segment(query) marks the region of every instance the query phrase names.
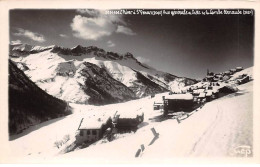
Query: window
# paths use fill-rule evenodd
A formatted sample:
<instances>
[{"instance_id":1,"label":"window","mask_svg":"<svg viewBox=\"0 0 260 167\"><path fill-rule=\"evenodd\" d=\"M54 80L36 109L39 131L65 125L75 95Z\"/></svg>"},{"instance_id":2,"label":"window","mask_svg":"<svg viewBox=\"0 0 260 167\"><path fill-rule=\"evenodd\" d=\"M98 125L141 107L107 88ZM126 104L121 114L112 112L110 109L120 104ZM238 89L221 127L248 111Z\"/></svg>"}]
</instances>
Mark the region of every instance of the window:
<instances>
[{"instance_id":1,"label":"window","mask_svg":"<svg viewBox=\"0 0 260 167\"><path fill-rule=\"evenodd\" d=\"M90 135L90 130L87 130L87 135Z\"/></svg>"},{"instance_id":2,"label":"window","mask_svg":"<svg viewBox=\"0 0 260 167\"><path fill-rule=\"evenodd\" d=\"M84 131L80 130L80 136L83 136L83 132Z\"/></svg>"},{"instance_id":3,"label":"window","mask_svg":"<svg viewBox=\"0 0 260 167\"><path fill-rule=\"evenodd\" d=\"M92 133L93 135L97 135L97 131L95 130L93 130Z\"/></svg>"}]
</instances>

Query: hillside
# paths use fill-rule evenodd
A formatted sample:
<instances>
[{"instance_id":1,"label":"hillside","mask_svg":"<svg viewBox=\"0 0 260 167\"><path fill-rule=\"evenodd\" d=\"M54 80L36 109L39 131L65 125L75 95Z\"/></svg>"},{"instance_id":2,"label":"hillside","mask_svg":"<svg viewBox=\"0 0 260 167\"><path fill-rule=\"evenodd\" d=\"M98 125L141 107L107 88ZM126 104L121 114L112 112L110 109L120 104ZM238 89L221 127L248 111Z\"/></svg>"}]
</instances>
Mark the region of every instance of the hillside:
<instances>
[{"instance_id":1,"label":"hillside","mask_svg":"<svg viewBox=\"0 0 260 167\"><path fill-rule=\"evenodd\" d=\"M10 60L9 63L9 136L14 134L19 133L31 126L35 125L48 120L71 114L71 110L67 103L48 94L42 90L25 75L21 70L16 67L15 63Z\"/></svg>"},{"instance_id":2,"label":"hillside","mask_svg":"<svg viewBox=\"0 0 260 167\"><path fill-rule=\"evenodd\" d=\"M79 45L72 48L65 48L58 46L51 46L47 47L33 46L26 44L22 44L17 46L10 46L10 58L17 63L18 67L34 82L41 88L50 94L65 101L70 102L84 104L106 104L130 100L168 91L170 87L169 84L173 81L186 85L190 85L196 83L195 80L183 77L178 77L174 75L156 70L138 61L131 53L121 54L106 51L95 46L84 47ZM102 72L102 76L95 78L97 76L97 71ZM95 75L90 75L90 71L95 73ZM93 85L100 85L94 88ZM88 70L89 75L85 75Z\"/></svg>"},{"instance_id":3,"label":"hillside","mask_svg":"<svg viewBox=\"0 0 260 167\"><path fill-rule=\"evenodd\" d=\"M156 95L155 98L144 98L123 103L100 106L95 106L75 104L71 104L75 112L71 115L59 121L53 123L49 122L43 123L42 128L27 135L10 142L11 152L10 156L20 158L29 162L33 157L39 161L51 161L53 162L61 160L68 163L72 160L81 160L85 162L139 162L144 160L146 162L164 162L168 161L173 162L175 158L182 157L189 158L197 157L206 158L210 157L214 158L227 157L243 157L246 155L236 152L239 147L245 145L252 148L253 136L252 137L253 111L252 105L253 95L253 81L245 84L238 86L239 91L229 95L207 103L200 109L195 112L188 118L183 120L179 123L174 117L166 119L158 119L163 114L159 111L154 111L152 107L154 101L161 99L166 93ZM61 154L63 149L75 140L75 133L83 116L89 120L96 119L94 115L99 116L106 115L113 116L116 110L122 115L127 115L130 113L144 113L144 122L139 125L137 132L117 134L115 140L108 142L105 138L99 141L86 148L74 151L66 154ZM63 139L68 134L71 139L60 148L55 147L54 143ZM135 154L143 143L145 150L135 159ZM150 144L154 137L151 128L154 128L160 137ZM46 147L40 147L30 140L36 140L41 143ZM42 138L42 135L48 133L48 136ZM246 156L253 156L251 152Z\"/></svg>"}]
</instances>

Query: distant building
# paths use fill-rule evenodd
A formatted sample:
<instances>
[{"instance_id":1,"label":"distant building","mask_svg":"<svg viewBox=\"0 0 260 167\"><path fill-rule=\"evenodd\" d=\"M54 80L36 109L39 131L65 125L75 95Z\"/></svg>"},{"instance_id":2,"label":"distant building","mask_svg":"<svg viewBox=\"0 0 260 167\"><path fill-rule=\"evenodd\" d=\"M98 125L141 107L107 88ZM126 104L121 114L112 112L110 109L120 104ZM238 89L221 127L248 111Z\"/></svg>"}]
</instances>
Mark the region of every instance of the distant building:
<instances>
[{"instance_id":1,"label":"distant building","mask_svg":"<svg viewBox=\"0 0 260 167\"><path fill-rule=\"evenodd\" d=\"M230 69L230 73L231 75L235 73L236 72L238 71L235 69Z\"/></svg>"},{"instance_id":2,"label":"distant building","mask_svg":"<svg viewBox=\"0 0 260 167\"><path fill-rule=\"evenodd\" d=\"M243 67L236 67L236 71L238 72L243 70Z\"/></svg>"},{"instance_id":3,"label":"distant building","mask_svg":"<svg viewBox=\"0 0 260 167\"><path fill-rule=\"evenodd\" d=\"M240 85L246 83L250 81L250 77L246 75L247 76L245 76L242 78L237 80L238 84Z\"/></svg>"},{"instance_id":4,"label":"distant building","mask_svg":"<svg viewBox=\"0 0 260 167\"><path fill-rule=\"evenodd\" d=\"M199 96L199 94L205 92L205 89L195 89L194 91L193 89L192 95L195 96Z\"/></svg>"},{"instance_id":5,"label":"distant building","mask_svg":"<svg viewBox=\"0 0 260 167\"><path fill-rule=\"evenodd\" d=\"M205 92L201 92L197 98L201 100L205 99L206 97L206 93Z\"/></svg>"},{"instance_id":6,"label":"distant building","mask_svg":"<svg viewBox=\"0 0 260 167\"><path fill-rule=\"evenodd\" d=\"M225 70L224 75L230 75L230 71L226 71Z\"/></svg>"}]
</instances>

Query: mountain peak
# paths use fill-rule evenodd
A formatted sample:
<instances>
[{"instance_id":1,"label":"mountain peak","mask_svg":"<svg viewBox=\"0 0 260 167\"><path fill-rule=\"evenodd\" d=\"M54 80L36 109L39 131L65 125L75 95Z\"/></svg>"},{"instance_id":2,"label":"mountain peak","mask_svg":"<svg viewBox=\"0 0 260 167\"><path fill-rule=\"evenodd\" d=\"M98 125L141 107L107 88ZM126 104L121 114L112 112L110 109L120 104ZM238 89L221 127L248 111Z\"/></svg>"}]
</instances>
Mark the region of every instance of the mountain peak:
<instances>
[{"instance_id":1,"label":"mountain peak","mask_svg":"<svg viewBox=\"0 0 260 167\"><path fill-rule=\"evenodd\" d=\"M73 49L77 49L82 48L80 49L84 48L86 48L81 45L78 45L71 48L73 51Z\"/></svg>"},{"instance_id":2,"label":"mountain peak","mask_svg":"<svg viewBox=\"0 0 260 167\"><path fill-rule=\"evenodd\" d=\"M71 51L72 53L77 54L85 54L86 52L86 48L80 45L76 45L78 46L72 48Z\"/></svg>"},{"instance_id":3,"label":"mountain peak","mask_svg":"<svg viewBox=\"0 0 260 167\"><path fill-rule=\"evenodd\" d=\"M124 54L124 57L129 58L134 58L133 54L132 54L129 52L128 52Z\"/></svg>"}]
</instances>

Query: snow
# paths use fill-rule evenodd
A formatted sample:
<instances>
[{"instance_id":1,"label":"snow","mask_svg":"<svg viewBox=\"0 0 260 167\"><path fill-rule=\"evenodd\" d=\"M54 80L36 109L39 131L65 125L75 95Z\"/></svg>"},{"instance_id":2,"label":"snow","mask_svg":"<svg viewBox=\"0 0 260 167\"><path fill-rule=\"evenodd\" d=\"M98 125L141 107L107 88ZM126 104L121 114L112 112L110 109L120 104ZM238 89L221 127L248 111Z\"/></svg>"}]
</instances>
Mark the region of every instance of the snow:
<instances>
[{"instance_id":1,"label":"snow","mask_svg":"<svg viewBox=\"0 0 260 167\"><path fill-rule=\"evenodd\" d=\"M204 89L197 89L192 91L194 92L192 93L198 93L199 94L204 92L206 90Z\"/></svg>"},{"instance_id":2,"label":"snow","mask_svg":"<svg viewBox=\"0 0 260 167\"><path fill-rule=\"evenodd\" d=\"M207 96L211 96L213 94L213 90L207 90L206 95Z\"/></svg>"},{"instance_id":3,"label":"snow","mask_svg":"<svg viewBox=\"0 0 260 167\"><path fill-rule=\"evenodd\" d=\"M202 93L204 92L200 93L198 97L205 97L206 95L206 93Z\"/></svg>"},{"instance_id":4,"label":"snow","mask_svg":"<svg viewBox=\"0 0 260 167\"><path fill-rule=\"evenodd\" d=\"M78 74L81 69L85 67L83 63L88 62L96 65L107 70L111 77L120 82L132 90L133 90L136 97L141 97L146 95L146 91L150 93L145 84L140 82L140 81L137 77L137 71L155 83L169 90L168 84L172 84L171 86L177 94L187 90L187 87L184 87L183 78L176 78L172 83L168 83L164 78L167 73L159 71L147 66L144 66L138 62L135 58L125 57L123 59L111 60L112 59L97 56L92 53L88 54L82 54L81 56L65 55L54 53L49 49L56 47L54 45L45 47L37 46L33 46L26 44L21 44L23 45L16 46L12 49L31 51L35 51L35 53L18 57L19 58L11 58L13 61L22 63L29 68L25 72L25 74L42 89L51 95L66 101L75 103L76 102L82 104L87 104L90 97L81 89L82 85L85 85L85 77ZM118 99L122 99L121 91L114 91L109 93ZM20 66L20 70L24 67Z\"/></svg>"},{"instance_id":5,"label":"snow","mask_svg":"<svg viewBox=\"0 0 260 167\"><path fill-rule=\"evenodd\" d=\"M100 129L102 125L106 123L108 119L108 117L104 117L104 115L102 119L102 117L99 117L95 116L95 117L90 119L86 118L83 118L83 120L79 128L80 129Z\"/></svg>"},{"instance_id":6,"label":"snow","mask_svg":"<svg viewBox=\"0 0 260 167\"><path fill-rule=\"evenodd\" d=\"M154 101L161 99L166 93L156 95L154 99L149 97L123 103L100 106L74 104L70 104L74 109L73 114L68 116L42 123L29 129L21 134L19 138L9 141L10 149L10 157L21 161L30 162L33 158L43 162L49 161L54 162L62 160L66 162L77 160L81 162L133 162L131 161L161 162L170 161L174 158L179 157L231 157L242 156L234 151L237 147L245 145L252 147L253 134L252 130L253 122L253 111L252 106L253 96L253 82L238 86L239 92L231 94L207 103L202 107L191 113L178 123L175 118L158 121L153 120L162 114L160 111L153 111L153 105ZM61 155L60 151L75 140L75 133L82 118L86 119L87 122L96 121L101 116L112 117L115 115L117 110L117 114L129 116L144 113L144 122L139 125L139 129L134 133L117 134L116 139L110 142L105 142L105 140L101 140L84 149L78 150ZM65 135L70 135L70 140L59 149L54 146L54 142L62 140ZM138 158L134 157L137 151L143 143L145 149ZM150 144L154 137L151 128L155 129L159 136Z\"/></svg>"},{"instance_id":7,"label":"snow","mask_svg":"<svg viewBox=\"0 0 260 167\"><path fill-rule=\"evenodd\" d=\"M171 91L177 93L181 93L182 90L185 90L184 85L185 84L178 82L180 81L175 80L169 83L169 87Z\"/></svg>"},{"instance_id":8,"label":"snow","mask_svg":"<svg viewBox=\"0 0 260 167\"><path fill-rule=\"evenodd\" d=\"M45 47L41 46L34 46L27 44L23 44L13 47L12 51L13 50L28 51L28 52L31 51L42 51L48 49L50 49L54 47L54 45L49 46Z\"/></svg>"},{"instance_id":9,"label":"snow","mask_svg":"<svg viewBox=\"0 0 260 167\"><path fill-rule=\"evenodd\" d=\"M240 75L246 74L251 77L253 76L253 67L252 67L245 69L234 74L230 79L231 80L233 80L238 79Z\"/></svg>"},{"instance_id":10,"label":"snow","mask_svg":"<svg viewBox=\"0 0 260 167\"><path fill-rule=\"evenodd\" d=\"M104 65L108 70L113 77L115 79L121 82L128 87L131 86L133 86L133 82L137 80L136 75L136 74L133 70L126 66L123 66L115 62L109 61L104 61Z\"/></svg>"},{"instance_id":11,"label":"snow","mask_svg":"<svg viewBox=\"0 0 260 167\"><path fill-rule=\"evenodd\" d=\"M165 96L165 99L182 99L189 100L193 99L193 98L192 94L188 93L184 94L174 94Z\"/></svg>"}]
</instances>

